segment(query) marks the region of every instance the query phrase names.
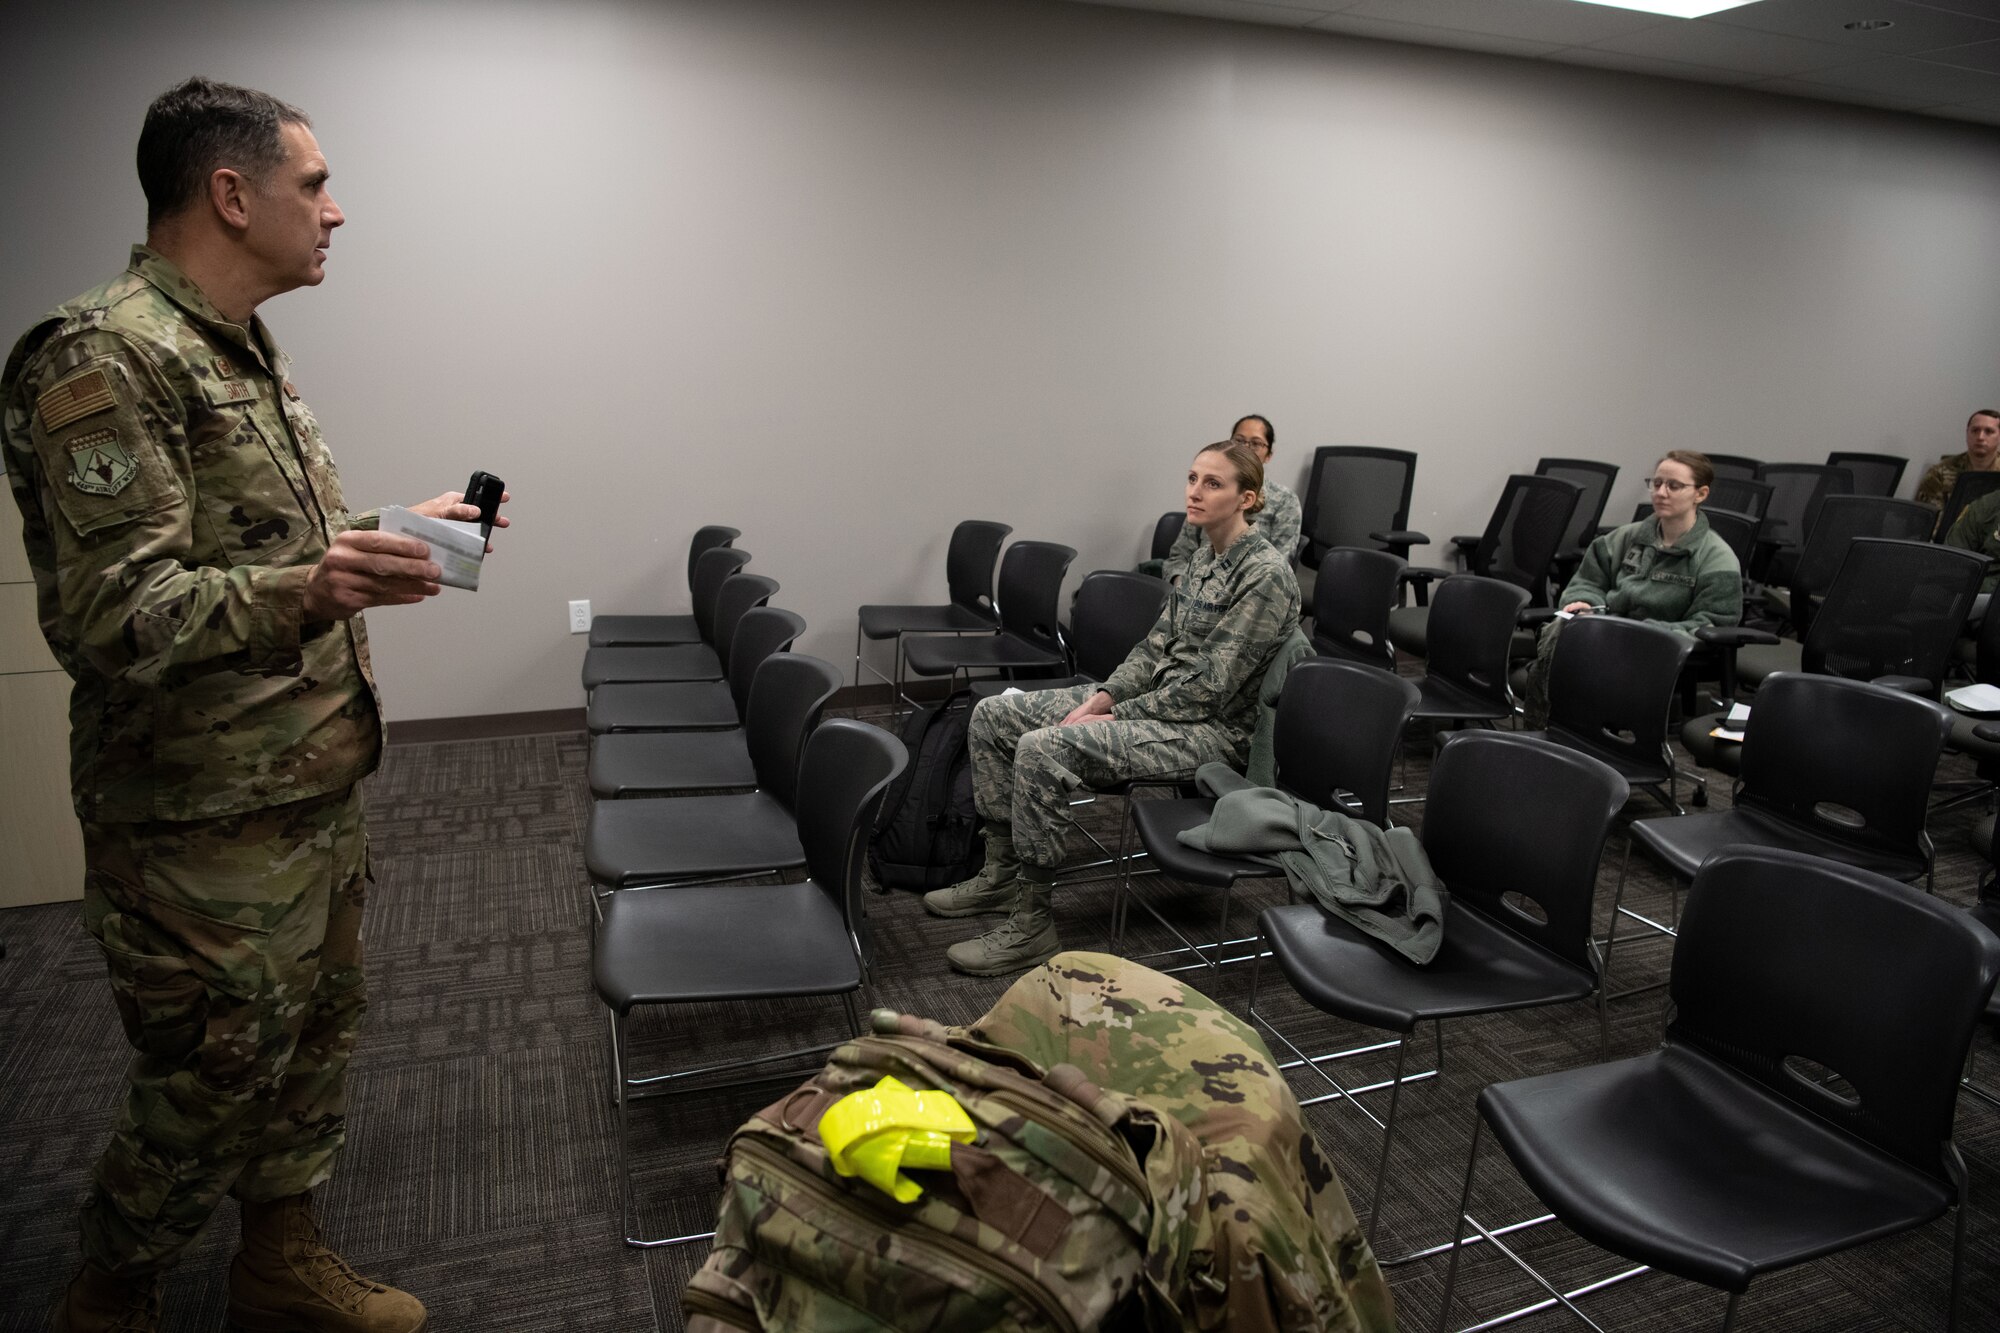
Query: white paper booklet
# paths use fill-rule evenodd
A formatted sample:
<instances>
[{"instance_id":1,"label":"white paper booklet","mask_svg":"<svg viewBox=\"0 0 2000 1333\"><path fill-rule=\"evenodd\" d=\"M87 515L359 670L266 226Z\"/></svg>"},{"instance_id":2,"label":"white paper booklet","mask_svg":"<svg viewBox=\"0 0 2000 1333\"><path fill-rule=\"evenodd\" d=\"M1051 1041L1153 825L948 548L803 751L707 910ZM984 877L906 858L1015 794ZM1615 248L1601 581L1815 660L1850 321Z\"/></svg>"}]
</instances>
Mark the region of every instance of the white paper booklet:
<instances>
[{"instance_id":1,"label":"white paper booklet","mask_svg":"<svg viewBox=\"0 0 2000 1333\"><path fill-rule=\"evenodd\" d=\"M1946 701L1959 710L1970 713L1983 714L2000 712L2000 690L1991 685L1981 683L1949 691L1945 696Z\"/></svg>"},{"instance_id":2,"label":"white paper booklet","mask_svg":"<svg viewBox=\"0 0 2000 1333\"><path fill-rule=\"evenodd\" d=\"M397 506L386 506L380 512L380 531L410 536L427 543L431 549L431 558L441 569L440 584L477 591L486 543L477 523L434 519Z\"/></svg>"}]
</instances>

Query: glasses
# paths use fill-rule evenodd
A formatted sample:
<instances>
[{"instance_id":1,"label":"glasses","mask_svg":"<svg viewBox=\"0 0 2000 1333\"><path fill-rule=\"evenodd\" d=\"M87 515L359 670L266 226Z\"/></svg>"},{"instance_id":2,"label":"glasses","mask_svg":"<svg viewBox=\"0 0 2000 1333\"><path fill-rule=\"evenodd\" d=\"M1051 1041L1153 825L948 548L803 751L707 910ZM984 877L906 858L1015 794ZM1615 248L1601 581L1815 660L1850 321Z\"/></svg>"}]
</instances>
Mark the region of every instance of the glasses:
<instances>
[{"instance_id":1,"label":"glasses","mask_svg":"<svg viewBox=\"0 0 2000 1333\"><path fill-rule=\"evenodd\" d=\"M1671 494L1676 494L1692 488L1693 484L1688 482L1659 477L1652 477L1645 480L1644 485L1650 490L1663 490Z\"/></svg>"},{"instance_id":2,"label":"glasses","mask_svg":"<svg viewBox=\"0 0 2000 1333\"><path fill-rule=\"evenodd\" d=\"M1234 434L1229 442L1233 444L1258 448L1267 447L1262 439Z\"/></svg>"}]
</instances>

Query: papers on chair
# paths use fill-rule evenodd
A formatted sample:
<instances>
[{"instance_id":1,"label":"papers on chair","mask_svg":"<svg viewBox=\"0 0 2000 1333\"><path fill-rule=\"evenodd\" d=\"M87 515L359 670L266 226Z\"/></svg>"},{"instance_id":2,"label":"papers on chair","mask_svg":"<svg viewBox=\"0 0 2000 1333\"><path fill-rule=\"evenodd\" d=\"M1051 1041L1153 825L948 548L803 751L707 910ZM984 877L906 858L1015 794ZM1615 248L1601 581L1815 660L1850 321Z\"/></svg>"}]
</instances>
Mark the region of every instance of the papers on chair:
<instances>
[{"instance_id":1,"label":"papers on chair","mask_svg":"<svg viewBox=\"0 0 2000 1333\"><path fill-rule=\"evenodd\" d=\"M1978 715L2000 714L2000 688L1983 683L1968 686L1947 692L1944 697L1947 703L1961 712Z\"/></svg>"},{"instance_id":2,"label":"papers on chair","mask_svg":"<svg viewBox=\"0 0 2000 1333\"><path fill-rule=\"evenodd\" d=\"M439 582L448 586L477 591L486 542L477 523L435 519L398 506L386 506L380 512L380 531L410 536L429 544L432 559L441 569Z\"/></svg>"},{"instance_id":3,"label":"papers on chair","mask_svg":"<svg viewBox=\"0 0 2000 1333\"><path fill-rule=\"evenodd\" d=\"M1739 743L1744 739L1744 733L1750 713L1750 706L1743 703L1735 703L1730 709L1720 724L1711 730L1710 735L1717 739Z\"/></svg>"}]
</instances>

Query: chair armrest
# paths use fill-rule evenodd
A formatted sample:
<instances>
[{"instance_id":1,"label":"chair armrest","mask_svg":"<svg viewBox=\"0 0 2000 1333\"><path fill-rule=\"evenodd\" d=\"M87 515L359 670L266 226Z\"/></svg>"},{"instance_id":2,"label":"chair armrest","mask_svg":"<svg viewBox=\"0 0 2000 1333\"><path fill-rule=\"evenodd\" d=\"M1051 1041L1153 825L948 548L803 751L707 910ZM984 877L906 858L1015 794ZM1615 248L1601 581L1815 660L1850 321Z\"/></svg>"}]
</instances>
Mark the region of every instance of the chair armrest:
<instances>
[{"instance_id":1,"label":"chair armrest","mask_svg":"<svg viewBox=\"0 0 2000 1333\"><path fill-rule=\"evenodd\" d=\"M1698 641L1722 648L1737 648L1750 645L1774 645L1781 642L1780 635L1746 626L1705 626L1696 630L1694 636Z\"/></svg>"},{"instance_id":2,"label":"chair armrest","mask_svg":"<svg viewBox=\"0 0 2000 1333\"><path fill-rule=\"evenodd\" d=\"M1452 546L1460 553L1468 553L1477 548L1480 539L1479 535L1455 535L1450 540Z\"/></svg>"},{"instance_id":3,"label":"chair armrest","mask_svg":"<svg viewBox=\"0 0 2000 1333\"><path fill-rule=\"evenodd\" d=\"M1406 552L1409 547L1430 544L1431 539L1425 534L1410 530L1373 531L1369 535L1370 539L1391 546L1402 548Z\"/></svg>"},{"instance_id":4,"label":"chair armrest","mask_svg":"<svg viewBox=\"0 0 2000 1333\"><path fill-rule=\"evenodd\" d=\"M1431 582L1452 576L1453 571L1437 567L1406 566L1398 575L1399 581L1405 583L1413 583L1427 586Z\"/></svg>"},{"instance_id":5,"label":"chair armrest","mask_svg":"<svg viewBox=\"0 0 2000 1333\"><path fill-rule=\"evenodd\" d=\"M1976 738L1989 743L2000 744L2000 723L1986 722L1976 723L1972 728L1972 733Z\"/></svg>"},{"instance_id":6,"label":"chair armrest","mask_svg":"<svg viewBox=\"0 0 2000 1333\"><path fill-rule=\"evenodd\" d=\"M1537 628L1553 621L1558 613L1555 607L1527 607L1517 617L1517 625L1523 628Z\"/></svg>"},{"instance_id":7,"label":"chair armrest","mask_svg":"<svg viewBox=\"0 0 2000 1333\"><path fill-rule=\"evenodd\" d=\"M1935 692L1933 684L1928 678L1910 675L1890 674L1872 678L1870 683L1907 693L1928 698L1935 699Z\"/></svg>"}]
</instances>

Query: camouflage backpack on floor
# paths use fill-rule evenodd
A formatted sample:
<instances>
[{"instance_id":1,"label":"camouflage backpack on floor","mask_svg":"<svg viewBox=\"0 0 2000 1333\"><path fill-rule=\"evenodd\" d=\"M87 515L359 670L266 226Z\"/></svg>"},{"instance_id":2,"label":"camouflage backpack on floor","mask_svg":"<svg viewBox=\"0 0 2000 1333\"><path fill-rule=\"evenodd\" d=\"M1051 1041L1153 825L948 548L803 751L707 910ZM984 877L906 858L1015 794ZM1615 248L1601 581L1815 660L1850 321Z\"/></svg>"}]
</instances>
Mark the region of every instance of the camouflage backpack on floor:
<instances>
[{"instance_id":1,"label":"camouflage backpack on floor","mask_svg":"<svg viewBox=\"0 0 2000 1333\"><path fill-rule=\"evenodd\" d=\"M714 1248L683 1294L690 1333L742 1328L854 1333L876 1330L1184 1332L1217 1328L1381 1333L1394 1327L1386 1287L1327 1163L1302 1130L1297 1106L1255 1034L1200 995L1121 958L1067 953L1022 978L979 1023L964 1031L880 1010L872 1034L840 1047L820 1074L743 1125L730 1142ZM817 1131L819 1117L845 1094L873 1086L888 1074L913 1088L949 1090L979 1128L975 1143L952 1146L950 1171L914 1172L925 1192L909 1205L834 1171Z\"/></svg>"}]
</instances>

